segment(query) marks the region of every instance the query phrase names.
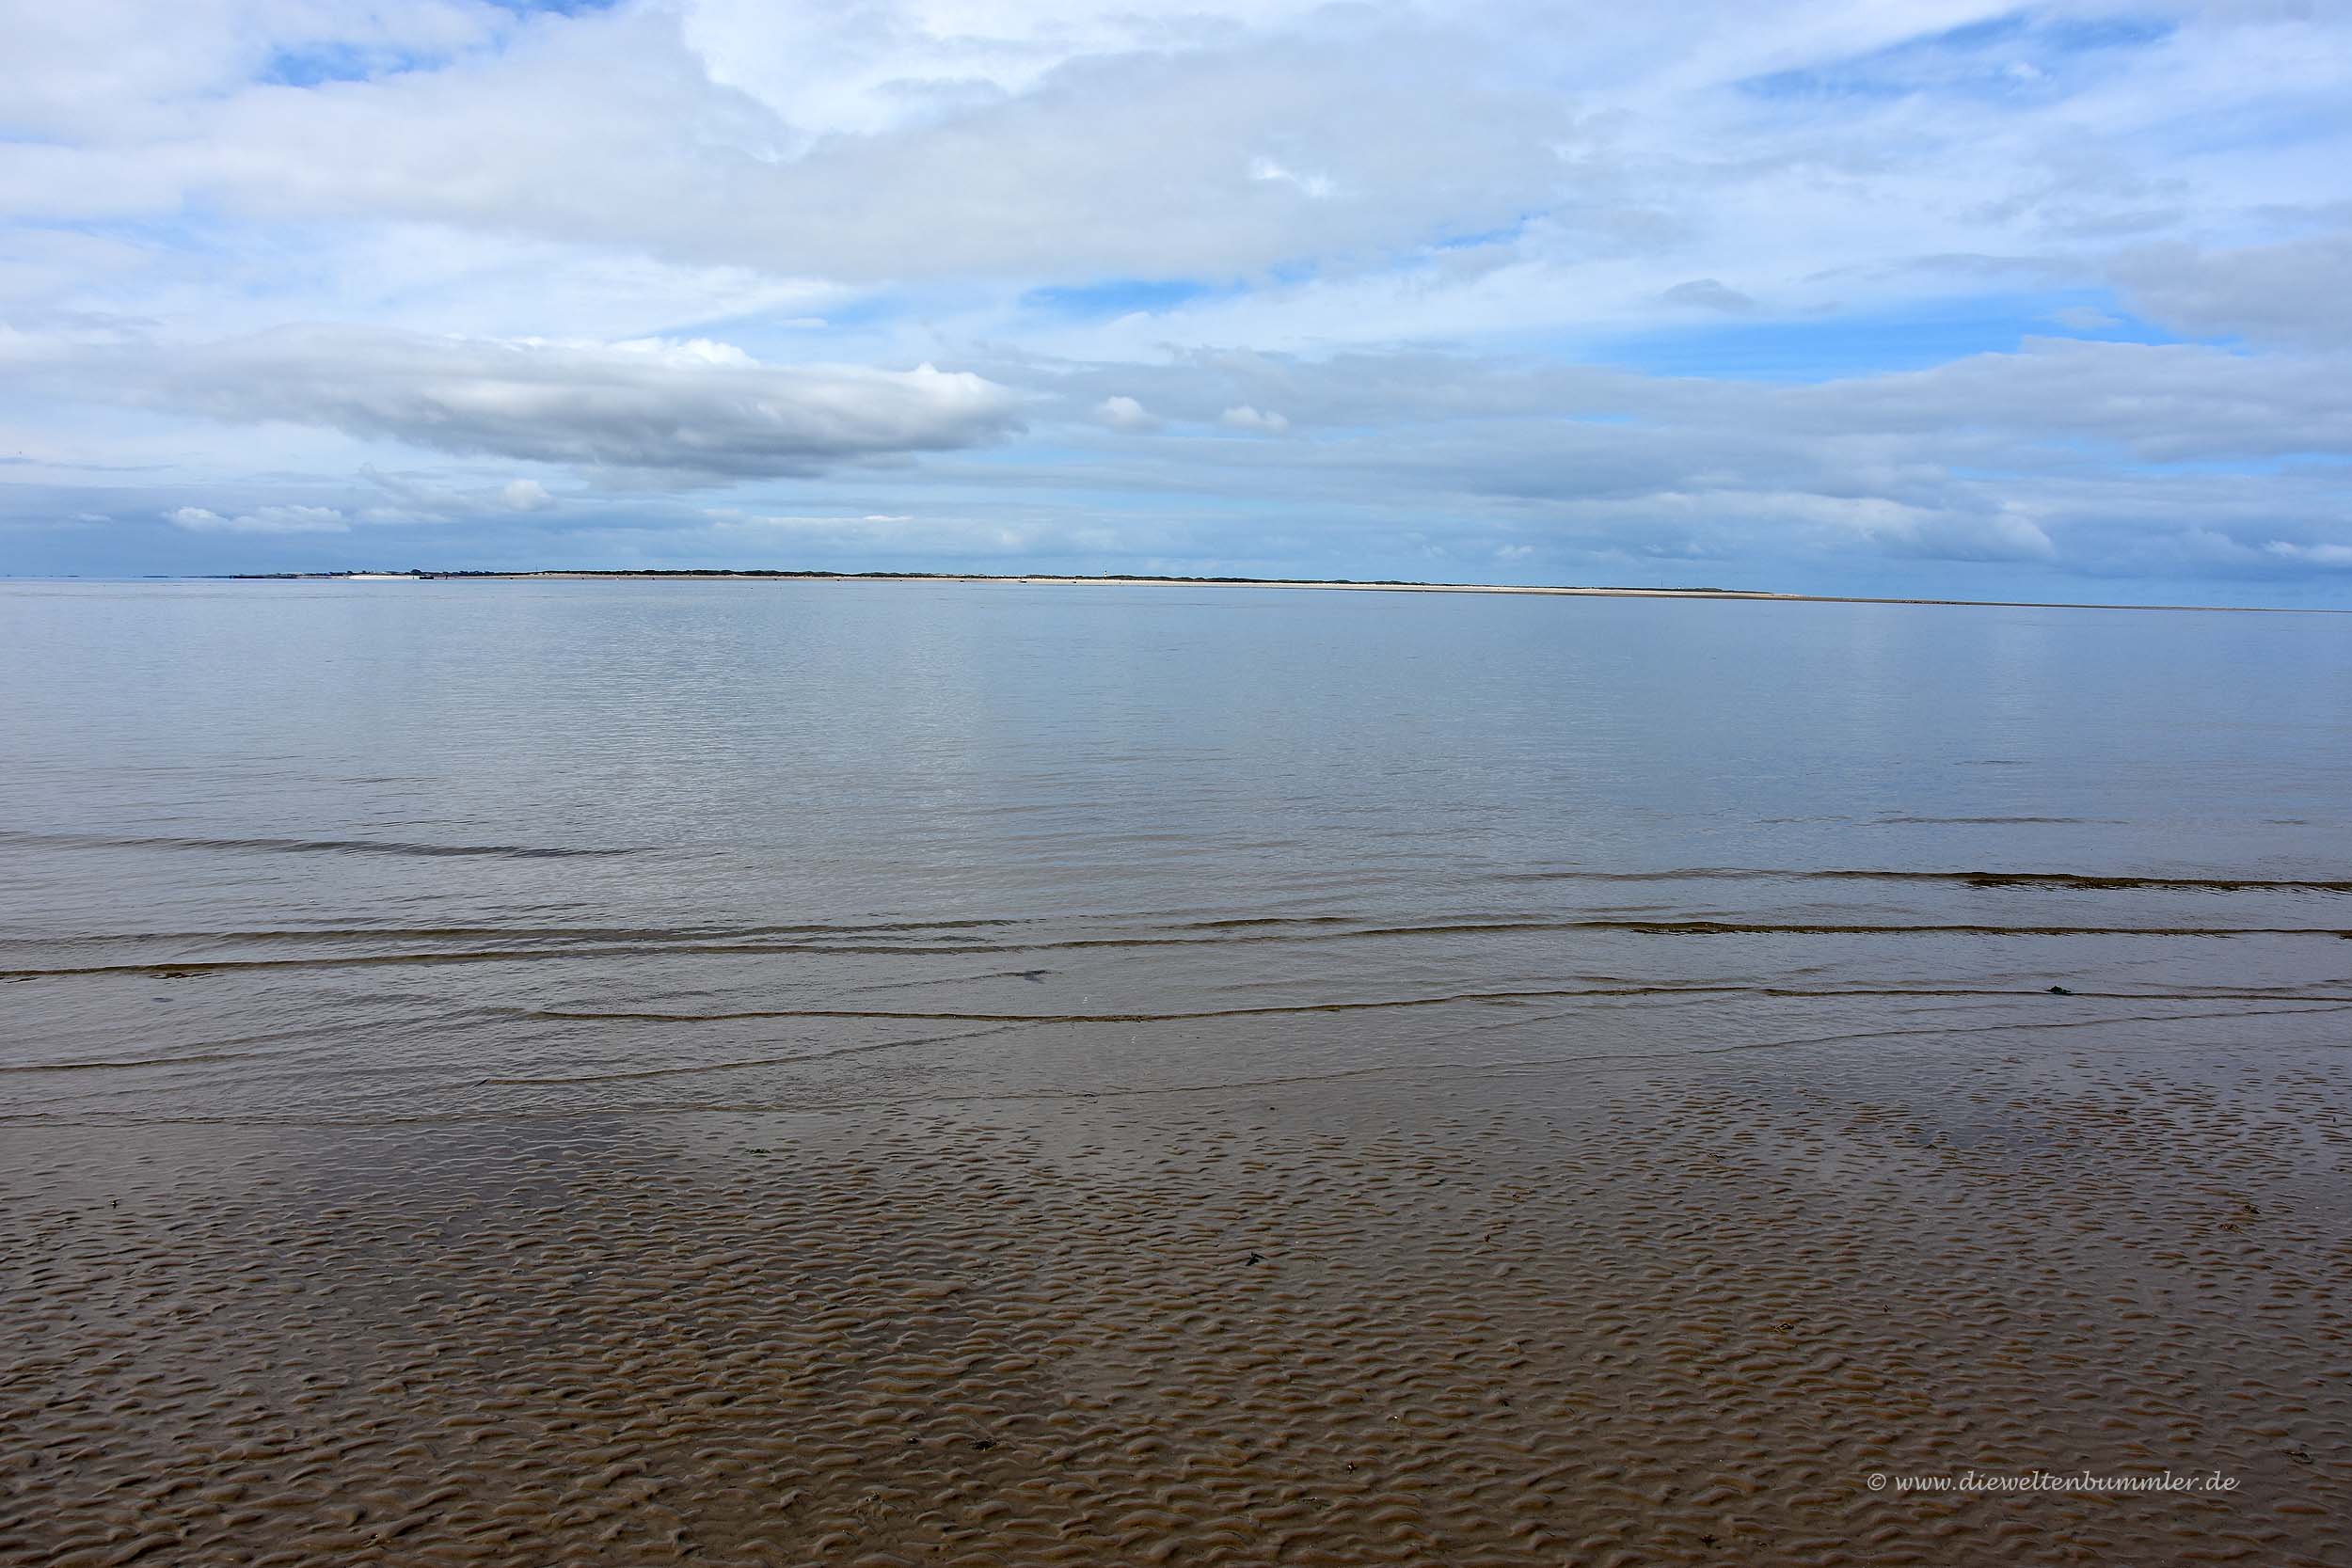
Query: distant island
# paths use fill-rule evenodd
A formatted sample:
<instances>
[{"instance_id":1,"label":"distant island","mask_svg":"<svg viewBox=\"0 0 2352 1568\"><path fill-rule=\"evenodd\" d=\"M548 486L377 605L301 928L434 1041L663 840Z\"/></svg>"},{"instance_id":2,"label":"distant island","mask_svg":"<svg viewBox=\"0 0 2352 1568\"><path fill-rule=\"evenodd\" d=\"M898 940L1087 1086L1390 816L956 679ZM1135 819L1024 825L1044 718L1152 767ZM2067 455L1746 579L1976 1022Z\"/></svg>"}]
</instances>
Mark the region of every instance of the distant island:
<instances>
[{"instance_id":1,"label":"distant island","mask_svg":"<svg viewBox=\"0 0 2352 1568\"><path fill-rule=\"evenodd\" d=\"M1805 594L1699 586L1518 585L1435 582L1396 579L1296 579L1215 576L1000 574L920 571L845 572L777 569L562 569L513 571L413 569L216 574L210 580L258 581L399 581L421 580L510 581L616 580L898 582L933 582L1045 586L1162 587L1204 586L1319 591L1460 594L2045 609L2198 611L2202 612L2346 614L2352 610L2277 607L1982 600Z\"/></svg>"}]
</instances>

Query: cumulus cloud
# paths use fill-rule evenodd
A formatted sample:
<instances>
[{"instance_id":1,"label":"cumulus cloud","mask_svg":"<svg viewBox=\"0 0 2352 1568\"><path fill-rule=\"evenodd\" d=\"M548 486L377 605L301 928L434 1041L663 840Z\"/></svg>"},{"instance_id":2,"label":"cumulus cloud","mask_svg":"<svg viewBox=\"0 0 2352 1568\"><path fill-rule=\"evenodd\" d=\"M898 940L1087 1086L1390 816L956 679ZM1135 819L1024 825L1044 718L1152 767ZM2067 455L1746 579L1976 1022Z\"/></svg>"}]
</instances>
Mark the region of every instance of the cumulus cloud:
<instances>
[{"instance_id":1,"label":"cumulus cloud","mask_svg":"<svg viewBox=\"0 0 2352 1568\"><path fill-rule=\"evenodd\" d=\"M0 145L0 184L50 218L174 214L204 200L254 219L399 219L840 281L1002 276L1216 276L1438 247L1438 277L1486 248L1586 272L1551 308L1655 300L1665 281L1700 277L1755 296L1759 282L1929 254L2048 252L2054 235L2198 234L2197 203L2295 200L2291 165L2241 197L2226 183L2262 147L2175 174L2177 125L2280 119L2340 98L2344 21L2323 9L2164 8L2177 22L2099 36L2067 28L2064 6L2022 11L2002 0L1914 0L1871 7L1732 0L1581 16L1571 30L1510 0L1470 0L1438 21L1410 7L1071 0L1022 7L909 0L830 8L722 0L561 9L318 0L260 10L204 0L158 18L138 8L17 6L18 128L43 133ZM291 86L284 65L317 52L351 79ZM1608 277L1605 262L1633 254L1656 261L1639 278ZM2336 117L2315 112L2305 137L2330 135Z\"/></svg>"},{"instance_id":2,"label":"cumulus cloud","mask_svg":"<svg viewBox=\"0 0 2352 1568\"><path fill-rule=\"evenodd\" d=\"M1096 407L1095 416L1101 422L1116 430L1140 432L1157 428L1161 421L1134 397L1115 394L1104 399Z\"/></svg>"},{"instance_id":3,"label":"cumulus cloud","mask_svg":"<svg viewBox=\"0 0 2352 1568\"><path fill-rule=\"evenodd\" d=\"M1826 529L1853 533L1885 553L1963 562L2046 561L2056 557L2056 546L2039 523L2011 503L1981 508L1929 508L1879 498L1810 497L1799 498L1800 510L1815 515Z\"/></svg>"},{"instance_id":4,"label":"cumulus cloud","mask_svg":"<svg viewBox=\"0 0 2352 1568\"><path fill-rule=\"evenodd\" d=\"M1286 433L1290 427L1290 420L1279 412L1263 411L1252 405L1241 404L1226 408L1219 417L1219 422L1230 429L1259 434L1279 435Z\"/></svg>"},{"instance_id":5,"label":"cumulus cloud","mask_svg":"<svg viewBox=\"0 0 2352 1568\"><path fill-rule=\"evenodd\" d=\"M1055 387L1098 415L1114 398L1172 415L1168 438L1136 445L1116 477L1128 500L1119 528L1095 530L1085 547L1112 562L1234 562L1214 511L1185 522L1191 496L1248 496L1259 516L1344 508L1352 532L1319 531L1284 557L1262 535L1248 559L1271 570L1314 569L1321 551L1382 562L1382 575L1433 571L1394 554L1408 533L1423 551L1458 536L1463 572L1482 559L1566 581L1618 558L1688 562L1785 562L1767 583L1811 562L1855 561L2259 574L2328 570L2346 547L2352 475L2323 459L2352 456L2352 376L2339 360L2254 356L2206 347L2051 341L1922 371L1851 376L1814 384L1714 381L1417 351L1327 357L1203 354L1159 366L993 366L994 375L1042 404ZM946 458L931 475L898 470L882 496L946 498L919 529L884 507L737 509L708 540L759 551L784 543L834 553L867 546L909 562L926 548L953 561L964 543L998 561L1023 542L1066 550L1087 531L1061 524L1039 493L1016 526L977 519L1015 503L1001 465L960 469ZM377 521L493 518L528 496L515 482L463 484L369 470L363 475L394 504ZM581 516L659 518L659 506L623 485L571 506ZM1195 421L1254 435L1294 430L1293 414L1314 435L1279 441L1201 441L1184 433ZM2166 472L2172 463L2197 464L2194 478Z\"/></svg>"},{"instance_id":6,"label":"cumulus cloud","mask_svg":"<svg viewBox=\"0 0 2352 1568\"><path fill-rule=\"evenodd\" d=\"M2297 347L2352 346L2352 293L2344 285L2352 274L2352 234L2338 234L2272 245L2214 250L2182 245L2136 250L2117 259L2114 275L2137 308L2184 332L2200 336L2240 337Z\"/></svg>"},{"instance_id":7,"label":"cumulus cloud","mask_svg":"<svg viewBox=\"0 0 2352 1568\"><path fill-rule=\"evenodd\" d=\"M310 93L264 87L175 94L168 112L84 142L0 146L0 180L42 211L88 216L170 210L196 192L255 217L392 216L647 249L673 259L839 278L1272 265L1309 249L1412 245L1464 220L1503 223L1558 170L1549 140L1572 127L1576 112L1537 80L1433 94L1431 81L1471 80L1481 64L1461 34L1402 14L1325 19L1305 8L1208 29L1187 6L1100 30L1101 52L1054 43L997 90L963 72L926 82L906 70L927 53L986 60L989 38L940 37L930 7L909 5L846 12L832 25L771 7L716 26L704 8L625 7L575 16L539 15L436 70L395 71ZM845 104L823 83L826 54L869 52L878 37L895 47L900 73ZM1378 202L1315 198L1364 188L1382 192ZM801 69L779 71L772 62L798 46ZM981 33L1007 24L975 13Z\"/></svg>"},{"instance_id":8,"label":"cumulus cloud","mask_svg":"<svg viewBox=\"0 0 2352 1568\"><path fill-rule=\"evenodd\" d=\"M280 420L455 453L743 477L813 472L833 464L968 446L1003 435L1015 425L1016 399L1008 389L969 372L762 364L731 345L704 340L599 343L454 339L348 327L291 327L237 341L144 352L131 364L119 356L108 361L123 397L243 423ZM525 512L545 504L543 492L510 487L505 504Z\"/></svg>"},{"instance_id":9,"label":"cumulus cloud","mask_svg":"<svg viewBox=\"0 0 2352 1568\"><path fill-rule=\"evenodd\" d=\"M1122 364L1059 372L1078 396L1115 375L1149 404L1187 420L1280 402L1314 437L1265 443L1154 442L1152 467L1124 470L1127 484L1252 495L1269 513L1347 504L1369 540L1438 515L1470 538L1487 529L1518 545L1544 538L1556 562L1597 549L1698 560L1868 558L1895 562L2010 562L2102 571L2131 564L2282 571L2308 558L2262 550L2288 517L2309 530L2314 546L2346 538L2352 455L2352 365L2330 357L2256 356L2203 346L2047 341L1922 371L1851 375L1810 384L1672 376L1421 351L1333 356L1201 355L1155 368ZM2233 540L2228 552L2199 555L2199 530ZM2197 464L2193 479L2168 467Z\"/></svg>"},{"instance_id":10,"label":"cumulus cloud","mask_svg":"<svg viewBox=\"0 0 2352 1568\"><path fill-rule=\"evenodd\" d=\"M183 505L166 514L167 520L178 529L200 533L285 534L348 531L349 525L341 512L332 508L303 505L272 505L259 507L248 513L226 516L205 508Z\"/></svg>"},{"instance_id":11,"label":"cumulus cloud","mask_svg":"<svg viewBox=\"0 0 2352 1568\"><path fill-rule=\"evenodd\" d=\"M2270 554L2287 561L2338 570L2352 570L2352 544L2304 545L2282 541L2270 541L2262 547Z\"/></svg>"},{"instance_id":12,"label":"cumulus cloud","mask_svg":"<svg viewBox=\"0 0 2352 1568\"><path fill-rule=\"evenodd\" d=\"M510 511L524 513L543 511L556 504L554 497L537 480L516 479L502 486L500 492L501 502Z\"/></svg>"},{"instance_id":13,"label":"cumulus cloud","mask_svg":"<svg viewBox=\"0 0 2352 1568\"><path fill-rule=\"evenodd\" d=\"M714 527L722 531L765 531L822 535L887 535L916 520L911 514L871 514L856 515L752 514L730 508L705 509Z\"/></svg>"}]
</instances>

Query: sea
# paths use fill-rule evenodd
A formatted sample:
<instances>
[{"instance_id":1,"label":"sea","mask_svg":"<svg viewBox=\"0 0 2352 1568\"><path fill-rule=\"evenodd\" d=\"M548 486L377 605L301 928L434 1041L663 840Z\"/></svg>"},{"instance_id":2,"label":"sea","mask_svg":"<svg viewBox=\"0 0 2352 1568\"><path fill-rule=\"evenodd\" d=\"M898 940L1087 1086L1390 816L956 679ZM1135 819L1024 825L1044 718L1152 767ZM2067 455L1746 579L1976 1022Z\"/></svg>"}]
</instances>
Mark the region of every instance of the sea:
<instances>
[{"instance_id":1,"label":"sea","mask_svg":"<svg viewBox=\"0 0 2352 1568\"><path fill-rule=\"evenodd\" d=\"M2137 1017L2144 1040L2275 998L2267 1030L2338 1027L2296 999L2341 993L2352 955L2352 620L2338 615L989 583L383 580L9 583L0 587L0 961L7 1116L78 1121L493 1117L1168 1089L1278 1078L1724 1050L1896 1028L1869 1050L1931 1051L1946 1032L2066 1017Z\"/></svg>"}]
</instances>

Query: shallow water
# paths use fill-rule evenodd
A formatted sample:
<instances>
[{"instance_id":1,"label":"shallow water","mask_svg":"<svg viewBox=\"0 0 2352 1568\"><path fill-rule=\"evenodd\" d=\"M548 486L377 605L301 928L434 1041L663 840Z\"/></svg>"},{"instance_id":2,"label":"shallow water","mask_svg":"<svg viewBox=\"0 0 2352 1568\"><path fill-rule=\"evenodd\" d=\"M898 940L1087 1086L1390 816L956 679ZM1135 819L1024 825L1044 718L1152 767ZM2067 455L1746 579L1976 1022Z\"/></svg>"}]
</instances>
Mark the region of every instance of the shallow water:
<instances>
[{"instance_id":1,"label":"shallow water","mask_svg":"<svg viewBox=\"0 0 2352 1568\"><path fill-rule=\"evenodd\" d=\"M441 1117L747 1103L805 1106L948 1093L1117 1088L1708 1045L1722 1028L1803 1036L1926 1010L1974 1018L2232 1009L2339 993L2352 918L2352 624L2328 617L966 585L396 582L9 586L1 599L0 959L27 1043L12 1051L14 1113L94 1118Z\"/></svg>"},{"instance_id":2,"label":"shallow water","mask_svg":"<svg viewBox=\"0 0 2352 1568\"><path fill-rule=\"evenodd\" d=\"M930 583L392 583L0 584L0 1166L19 1344L0 1389L24 1560L138 1545L184 1560L1977 1560L2020 1536L2046 1555L2165 1560L2229 1543L2317 1562L2343 1546L2347 1174L2342 1051L2352 1026L2352 621L2313 616ZM2237 1465L2249 1487L2224 1501L1873 1498L1864 1473L1979 1466ZM460 1455L432 1435L453 1413L505 1435Z\"/></svg>"}]
</instances>

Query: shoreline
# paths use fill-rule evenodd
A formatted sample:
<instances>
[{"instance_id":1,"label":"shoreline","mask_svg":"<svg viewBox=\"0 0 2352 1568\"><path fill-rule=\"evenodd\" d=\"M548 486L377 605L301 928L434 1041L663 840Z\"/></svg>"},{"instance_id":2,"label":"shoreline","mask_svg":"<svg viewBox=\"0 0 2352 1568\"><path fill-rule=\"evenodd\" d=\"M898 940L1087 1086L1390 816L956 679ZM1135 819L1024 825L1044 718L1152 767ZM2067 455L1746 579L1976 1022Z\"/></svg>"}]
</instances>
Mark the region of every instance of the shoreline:
<instances>
[{"instance_id":1,"label":"shoreline","mask_svg":"<svg viewBox=\"0 0 2352 1568\"><path fill-rule=\"evenodd\" d=\"M952 583L1092 587L1207 587L1375 593L1481 594L1506 595L1884 605L1961 608L1996 608L2273 614L2352 614L2352 610L2307 607L1982 600L1959 598L1824 594L1702 587L1666 588L1570 585L1518 585L1378 580L925 572L842 572L748 569L587 570L264 573L222 574L195 580L265 581L516 581L624 580Z\"/></svg>"}]
</instances>

